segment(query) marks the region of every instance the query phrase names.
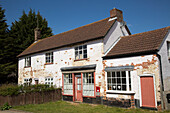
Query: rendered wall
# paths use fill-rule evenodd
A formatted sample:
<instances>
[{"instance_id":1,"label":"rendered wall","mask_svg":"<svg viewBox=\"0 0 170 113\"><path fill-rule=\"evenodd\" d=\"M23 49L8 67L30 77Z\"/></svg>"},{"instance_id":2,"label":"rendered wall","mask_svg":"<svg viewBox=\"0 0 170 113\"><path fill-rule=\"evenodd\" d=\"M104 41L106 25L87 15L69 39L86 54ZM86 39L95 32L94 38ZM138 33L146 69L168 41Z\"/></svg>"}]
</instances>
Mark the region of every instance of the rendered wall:
<instances>
[{"instance_id":1,"label":"rendered wall","mask_svg":"<svg viewBox=\"0 0 170 113\"><path fill-rule=\"evenodd\" d=\"M128 34L128 33L123 25L121 28L121 23L116 21L113 26L105 37L104 40L104 53L106 53L112 46L117 39L122 36L127 36Z\"/></svg>"},{"instance_id":2,"label":"rendered wall","mask_svg":"<svg viewBox=\"0 0 170 113\"><path fill-rule=\"evenodd\" d=\"M164 87L164 91L170 91L170 61L168 57L168 52L167 41L170 41L170 32L166 35L165 39L164 43L163 43L159 52L157 53L161 55L162 70L163 80Z\"/></svg>"}]
</instances>

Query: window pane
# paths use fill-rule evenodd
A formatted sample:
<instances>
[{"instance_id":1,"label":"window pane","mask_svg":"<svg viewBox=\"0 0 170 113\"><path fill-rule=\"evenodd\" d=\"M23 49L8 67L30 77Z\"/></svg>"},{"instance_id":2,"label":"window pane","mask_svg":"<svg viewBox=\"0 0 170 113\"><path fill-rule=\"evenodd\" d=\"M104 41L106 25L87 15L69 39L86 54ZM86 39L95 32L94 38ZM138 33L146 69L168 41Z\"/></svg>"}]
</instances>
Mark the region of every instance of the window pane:
<instances>
[{"instance_id":1,"label":"window pane","mask_svg":"<svg viewBox=\"0 0 170 113\"><path fill-rule=\"evenodd\" d=\"M117 83L120 84L121 83L121 79L119 78L117 78Z\"/></svg>"},{"instance_id":2,"label":"window pane","mask_svg":"<svg viewBox=\"0 0 170 113\"><path fill-rule=\"evenodd\" d=\"M116 85L114 85L112 86L113 90L116 90Z\"/></svg>"},{"instance_id":3,"label":"window pane","mask_svg":"<svg viewBox=\"0 0 170 113\"><path fill-rule=\"evenodd\" d=\"M87 45L83 45L83 49L87 49Z\"/></svg>"},{"instance_id":4,"label":"window pane","mask_svg":"<svg viewBox=\"0 0 170 113\"><path fill-rule=\"evenodd\" d=\"M112 77L115 77L115 72L112 72Z\"/></svg>"},{"instance_id":5,"label":"window pane","mask_svg":"<svg viewBox=\"0 0 170 113\"><path fill-rule=\"evenodd\" d=\"M83 54L87 54L87 50L82 51L85 53Z\"/></svg>"},{"instance_id":6,"label":"window pane","mask_svg":"<svg viewBox=\"0 0 170 113\"><path fill-rule=\"evenodd\" d=\"M82 46L79 46L79 50L83 49L82 48Z\"/></svg>"},{"instance_id":7,"label":"window pane","mask_svg":"<svg viewBox=\"0 0 170 113\"><path fill-rule=\"evenodd\" d=\"M126 91L126 85L122 85L122 90L125 91Z\"/></svg>"},{"instance_id":8,"label":"window pane","mask_svg":"<svg viewBox=\"0 0 170 113\"><path fill-rule=\"evenodd\" d=\"M112 78L112 83L116 83L116 78Z\"/></svg>"},{"instance_id":9,"label":"window pane","mask_svg":"<svg viewBox=\"0 0 170 113\"><path fill-rule=\"evenodd\" d=\"M117 72L117 77L120 77L120 72Z\"/></svg>"},{"instance_id":10,"label":"window pane","mask_svg":"<svg viewBox=\"0 0 170 113\"><path fill-rule=\"evenodd\" d=\"M110 72L107 72L107 77L111 77L111 76Z\"/></svg>"},{"instance_id":11,"label":"window pane","mask_svg":"<svg viewBox=\"0 0 170 113\"><path fill-rule=\"evenodd\" d=\"M117 85L117 90L121 90L121 85Z\"/></svg>"},{"instance_id":12,"label":"window pane","mask_svg":"<svg viewBox=\"0 0 170 113\"><path fill-rule=\"evenodd\" d=\"M108 84L108 90L111 90L111 84Z\"/></svg>"},{"instance_id":13,"label":"window pane","mask_svg":"<svg viewBox=\"0 0 170 113\"><path fill-rule=\"evenodd\" d=\"M108 78L108 83L111 83L111 78Z\"/></svg>"},{"instance_id":14,"label":"window pane","mask_svg":"<svg viewBox=\"0 0 170 113\"><path fill-rule=\"evenodd\" d=\"M75 50L78 50L78 47L75 47Z\"/></svg>"},{"instance_id":15,"label":"window pane","mask_svg":"<svg viewBox=\"0 0 170 113\"><path fill-rule=\"evenodd\" d=\"M85 55L82 57L87 58L87 54L83 54Z\"/></svg>"},{"instance_id":16,"label":"window pane","mask_svg":"<svg viewBox=\"0 0 170 113\"><path fill-rule=\"evenodd\" d=\"M126 72L124 71L122 71L122 77L126 77Z\"/></svg>"},{"instance_id":17,"label":"window pane","mask_svg":"<svg viewBox=\"0 0 170 113\"><path fill-rule=\"evenodd\" d=\"M122 84L126 84L126 78L122 78Z\"/></svg>"}]
</instances>

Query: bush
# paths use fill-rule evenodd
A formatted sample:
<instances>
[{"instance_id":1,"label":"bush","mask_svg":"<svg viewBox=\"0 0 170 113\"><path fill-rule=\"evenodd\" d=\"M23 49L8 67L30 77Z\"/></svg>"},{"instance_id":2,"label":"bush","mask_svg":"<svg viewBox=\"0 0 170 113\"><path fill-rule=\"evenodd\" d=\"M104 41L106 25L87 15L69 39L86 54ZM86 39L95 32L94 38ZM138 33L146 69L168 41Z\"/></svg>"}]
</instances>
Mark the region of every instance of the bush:
<instances>
[{"instance_id":1,"label":"bush","mask_svg":"<svg viewBox=\"0 0 170 113\"><path fill-rule=\"evenodd\" d=\"M2 85L0 88L0 95L4 96L11 95L18 95L20 93L24 93L35 92L39 92L48 91L55 90L55 88L53 86L49 87L49 85L40 84L38 85L25 86L21 85L20 86L16 85L8 84L6 85Z\"/></svg>"},{"instance_id":2,"label":"bush","mask_svg":"<svg viewBox=\"0 0 170 113\"><path fill-rule=\"evenodd\" d=\"M1 110L8 110L13 107L11 106L7 103L5 103L1 108Z\"/></svg>"},{"instance_id":3,"label":"bush","mask_svg":"<svg viewBox=\"0 0 170 113\"><path fill-rule=\"evenodd\" d=\"M0 89L0 95L6 96L9 95L15 95L19 94L19 87L17 85L9 84L5 84L1 86Z\"/></svg>"}]
</instances>

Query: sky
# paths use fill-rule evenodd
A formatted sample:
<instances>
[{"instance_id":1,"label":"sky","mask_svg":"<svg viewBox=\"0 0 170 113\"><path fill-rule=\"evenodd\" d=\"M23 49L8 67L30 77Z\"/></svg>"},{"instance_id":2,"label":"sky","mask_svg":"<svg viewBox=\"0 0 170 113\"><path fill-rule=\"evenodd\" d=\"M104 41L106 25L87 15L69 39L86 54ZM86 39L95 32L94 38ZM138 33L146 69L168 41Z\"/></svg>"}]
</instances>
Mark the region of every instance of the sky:
<instances>
[{"instance_id":1,"label":"sky","mask_svg":"<svg viewBox=\"0 0 170 113\"><path fill-rule=\"evenodd\" d=\"M11 23L15 21L16 20L17 22L22 15L24 10L28 15L30 8L36 11L36 12L39 11L42 16L42 17L46 18L48 22L48 26L52 28L53 35L57 34L88 24L106 18L110 16L110 10L114 8L115 8L119 9L123 11L123 17L131 33L134 34L148 31L165 27L170 26L170 0L0 0L0 4L5 11L6 19L10 30Z\"/></svg>"}]
</instances>

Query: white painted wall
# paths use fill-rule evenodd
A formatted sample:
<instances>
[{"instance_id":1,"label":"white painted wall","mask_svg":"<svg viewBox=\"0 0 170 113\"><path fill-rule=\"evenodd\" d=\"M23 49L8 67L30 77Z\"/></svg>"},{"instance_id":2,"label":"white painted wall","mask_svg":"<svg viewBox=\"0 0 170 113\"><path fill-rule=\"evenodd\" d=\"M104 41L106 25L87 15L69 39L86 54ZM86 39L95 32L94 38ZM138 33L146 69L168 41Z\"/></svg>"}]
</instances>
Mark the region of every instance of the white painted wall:
<instances>
[{"instance_id":1,"label":"white painted wall","mask_svg":"<svg viewBox=\"0 0 170 113\"><path fill-rule=\"evenodd\" d=\"M117 39L120 38L122 36L128 36L129 35L127 31L123 25L122 27L122 23L121 23L117 21L116 21L106 36L105 35L104 42L104 53L106 53L111 47L112 49L113 44L117 41L115 40L119 40Z\"/></svg>"},{"instance_id":2,"label":"white painted wall","mask_svg":"<svg viewBox=\"0 0 170 113\"><path fill-rule=\"evenodd\" d=\"M161 47L160 52L159 50L158 54L161 55L162 69L163 81L164 87L164 91L170 91L170 60L168 58L168 54L167 41L170 41L170 30L169 33L165 36L165 40Z\"/></svg>"},{"instance_id":3,"label":"white painted wall","mask_svg":"<svg viewBox=\"0 0 170 113\"><path fill-rule=\"evenodd\" d=\"M52 53L53 51L54 62L53 64L45 65L45 53L47 52L44 52L32 55L31 56L31 67L25 68L24 67L25 61L25 57L19 58L19 65L18 69L19 73L18 83L21 84L23 84L24 80L24 78L32 78L33 80L32 84L33 83L34 85L34 78L38 78L40 83L42 84L45 83L45 77L53 77L54 81L54 85L57 87L61 87L62 85L62 74L60 69L61 67L80 66L95 64L97 65L95 73L96 75L96 83L97 85L98 77L102 75L103 66L102 65L103 48L103 44L102 40L96 40L83 44L87 44L87 50L88 60L74 61L75 59L75 52L74 47L78 45L76 45L71 47L67 47L53 50L51 50ZM46 51L49 52L51 51Z\"/></svg>"}]
</instances>

